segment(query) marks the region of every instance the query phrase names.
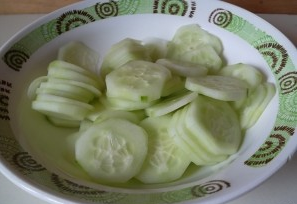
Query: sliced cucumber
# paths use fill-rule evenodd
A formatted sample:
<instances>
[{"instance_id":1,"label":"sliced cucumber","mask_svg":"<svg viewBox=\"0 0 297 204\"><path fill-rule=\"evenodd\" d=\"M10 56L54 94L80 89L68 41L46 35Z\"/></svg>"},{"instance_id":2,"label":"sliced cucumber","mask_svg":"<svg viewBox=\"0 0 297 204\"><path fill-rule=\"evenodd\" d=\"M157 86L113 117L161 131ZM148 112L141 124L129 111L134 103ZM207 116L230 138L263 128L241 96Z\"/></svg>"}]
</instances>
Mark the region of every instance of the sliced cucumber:
<instances>
[{"instance_id":1,"label":"sliced cucumber","mask_svg":"<svg viewBox=\"0 0 297 204\"><path fill-rule=\"evenodd\" d=\"M172 38L172 43L179 46L179 49L184 52L185 51L192 51L205 45L211 45L218 54L222 54L223 48L221 41L218 37L203 29L198 25L196 24L189 24L187 25L181 26L175 33L173 39ZM171 51L170 45L168 53L169 52Z\"/></svg>"},{"instance_id":2,"label":"sliced cucumber","mask_svg":"<svg viewBox=\"0 0 297 204\"><path fill-rule=\"evenodd\" d=\"M135 60L140 60L151 61L150 56L150 54L148 50L145 46L141 44L141 41L129 38L125 38L117 43L113 44L106 54L104 58L101 66L101 70L100 70L103 77L104 77L112 71L120 67L130 61Z\"/></svg>"},{"instance_id":3,"label":"sliced cucumber","mask_svg":"<svg viewBox=\"0 0 297 204\"><path fill-rule=\"evenodd\" d=\"M275 94L276 92L275 86L271 83L266 82L261 84L256 88L253 91L244 102L242 106L239 110L239 114L241 126L243 129L247 129L253 126L262 114L269 103Z\"/></svg>"},{"instance_id":4,"label":"sliced cucumber","mask_svg":"<svg viewBox=\"0 0 297 204\"><path fill-rule=\"evenodd\" d=\"M198 95L198 93L197 92L193 92L189 91L187 92L167 98L164 100L160 100L162 101L145 109L147 115L151 117L156 117L164 115L172 112L176 110L193 101Z\"/></svg>"},{"instance_id":5,"label":"sliced cucumber","mask_svg":"<svg viewBox=\"0 0 297 204\"><path fill-rule=\"evenodd\" d=\"M27 90L27 95L29 99L34 100L36 96L36 91L39 87L41 83L48 81L48 77L46 76L40 76L42 77L38 77L31 82Z\"/></svg>"},{"instance_id":6,"label":"sliced cucumber","mask_svg":"<svg viewBox=\"0 0 297 204\"><path fill-rule=\"evenodd\" d=\"M48 70L48 76L51 77L60 79L64 79L73 80L85 83L95 87L95 88L100 90L102 87L101 82L100 84L99 80L95 80L94 78L87 76L79 72L77 72L73 70L65 68L52 68Z\"/></svg>"},{"instance_id":7,"label":"sliced cucumber","mask_svg":"<svg viewBox=\"0 0 297 204\"><path fill-rule=\"evenodd\" d=\"M137 101L150 102L159 99L161 96L164 85L167 80L171 77L171 73L168 69L161 65L154 63L146 61L139 61L131 61L127 63L121 67L115 70L106 76L106 86L107 90L106 93L107 97L120 98L133 101Z\"/></svg>"},{"instance_id":8,"label":"sliced cucumber","mask_svg":"<svg viewBox=\"0 0 297 204\"><path fill-rule=\"evenodd\" d=\"M149 117L144 120L139 125L144 128L148 133L149 137L148 142L148 153L144 163L139 174L135 177L143 183L159 183L170 182L175 180L181 177L191 162L186 154L173 142L171 138L168 134L167 128L169 123L171 119L171 116L168 115L160 117Z\"/></svg>"},{"instance_id":9,"label":"sliced cucumber","mask_svg":"<svg viewBox=\"0 0 297 204\"><path fill-rule=\"evenodd\" d=\"M180 91L185 89L185 79L183 77L176 75L172 75L172 77L167 80L164 85L161 95L161 97L165 97Z\"/></svg>"},{"instance_id":10,"label":"sliced cucumber","mask_svg":"<svg viewBox=\"0 0 297 204\"><path fill-rule=\"evenodd\" d=\"M100 97L100 101L105 107L116 110L132 111L141 110L146 108L149 107L157 102L157 101L158 100L149 102L143 101L134 101L120 98L110 97Z\"/></svg>"},{"instance_id":11,"label":"sliced cucumber","mask_svg":"<svg viewBox=\"0 0 297 204\"><path fill-rule=\"evenodd\" d=\"M180 76L189 77L195 77L204 76L207 74L208 70L207 68L203 66L196 63L184 62L171 59L167 59L163 58L162 59L158 59L155 63L160 64L168 68L172 73Z\"/></svg>"},{"instance_id":12,"label":"sliced cucumber","mask_svg":"<svg viewBox=\"0 0 297 204\"><path fill-rule=\"evenodd\" d=\"M86 108L85 105L80 106L80 105L74 103L70 103L53 101L46 101L36 100L32 102L32 109L33 109L45 115L50 117L54 117L69 120L83 120L86 116L91 110L91 108Z\"/></svg>"},{"instance_id":13,"label":"sliced cucumber","mask_svg":"<svg viewBox=\"0 0 297 204\"><path fill-rule=\"evenodd\" d=\"M64 94L64 93L69 95L74 97L71 97L80 101L84 101L88 102L92 100L93 100L94 96L93 93L86 89L75 85L71 85L66 83L55 83L51 82L47 81L49 82L43 82L41 83L39 88L40 90L44 90L46 93L46 90L55 90ZM39 92L40 94L40 91Z\"/></svg>"},{"instance_id":14,"label":"sliced cucumber","mask_svg":"<svg viewBox=\"0 0 297 204\"><path fill-rule=\"evenodd\" d=\"M91 92L94 96L94 97L98 97L102 95L102 92L100 90L93 86L84 82L82 82L74 80L68 79L64 79L58 78L48 77L48 82L53 83L60 83L67 84L79 87L86 89Z\"/></svg>"},{"instance_id":15,"label":"sliced cucumber","mask_svg":"<svg viewBox=\"0 0 297 204\"><path fill-rule=\"evenodd\" d=\"M171 122L169 126L169 132L173 139L176 143L183 151L187 153L188 157L190 158L192 162L199 166L204 165L212 165L225 160L227 157L227 155L219 154L218 155L211 153L208 149L210 148L204 146L200 144L190 131L186 128L185 123L185 116L187 111L189 107L189 105L188 105L183 108L177 111L173 114L173 117Z\"/></svg>"},{"instance_id":16,"label":"sliced cucumber","mask_svg":"<svg viewBox=\"0 0 297 204\"><path fill-rule=\"evenodd\" d=\"M242 139L240 123L238 119L237 115L227 102L223 101L216 100L202 95L198 95L198 97L190 104L184 119L186 128L189 130L196 139L198 144L202 145L208 148L209 152L216 154L229 155L235 153L238 149Z\"/></svg>"},{"instance_id":17,"label":"sliced cucumber","mask_svg":"<svg viewBox=\"0 0 297 204\"><path fill-rule=\"evenodd\" d=\"M77 140L75 144L75 155L76 159L83 169L93 178L102 183L122 183L128 181L137 174L138 174L141 168L147 154L148 137L146 131L142 128L126 120L112 118L91 126L85 131L81 132L81 136Z\"/></svg>"},{"instance_id":18,"label":"sliced cucumber","mask_svg":"<svg viewBox=\"0 0 297 204\"><path fill-rule=\"evenodd\" d=\"M252 66L246 64L240 63L236 64L230 65L224 67L220 70L218 74L221 75L226 76L230 76L238 78L244 81L245 81L248 86L248 88L253 89L257 87L261 82L262 84L263 76L263 75L259 70Z\"/></svg>"},{"instance_id":19,"label":"sliced cucumber","mask_svg":"<svg viewBox=\"0 0 297 204\"><path fill-rule=\"evenodd\" d=\"M209 76L202 77L190 78L190 77L186 79L185 87L191 91L195 91L202 94L219 100L228 101L233 101L240 100L246 97L247 95L247 86L244 81L241 80L233 77L226 76L212 75L207 75Z\"/></svg>"},{"instance_id":20,"label":"sliced cucumber","mask_svg":"<svg viewBox=\"0 0 297 204\"><path fill-rule=\"evenodd\" d=\"M96 73L99 60L99 54L95 51L83 43L81 42L76 41L72 41L68 43L59 48L58 55L57 59L60 60L65 61L83 68L88 70L94 73Z\"/></svg>"}]
</instances>

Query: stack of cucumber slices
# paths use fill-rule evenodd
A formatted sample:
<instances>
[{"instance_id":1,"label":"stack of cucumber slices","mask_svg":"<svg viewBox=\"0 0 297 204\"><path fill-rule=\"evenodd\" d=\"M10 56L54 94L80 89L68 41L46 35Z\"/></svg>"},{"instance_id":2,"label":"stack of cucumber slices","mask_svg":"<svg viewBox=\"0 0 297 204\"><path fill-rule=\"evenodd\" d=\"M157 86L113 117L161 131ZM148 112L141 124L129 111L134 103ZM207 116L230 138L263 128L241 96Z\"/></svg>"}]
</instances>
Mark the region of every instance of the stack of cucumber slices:
<instances>
[{"instance_id":1,"label":"stack of cucumber slices","mask_svg":"<svg viewBox=\"0 0 297 204\"><path fill-rule=\"evenodd\" d=\"M47 75L35 79L28 88L28 96L32 101L32 108L42 114L54 125L65 128L77 128L77 132L69 137L74 138L74 157L84 171L88 173L96 182L107 184L124 183L132 179L136 179L146 184L171 182L181 178L191 163L198 166L213 165L224 160L238 151L242 142L244 131L255 124L275 94L275 85L264 80L262 72L251 65L240 63L225 66L222 59L223 47L219 38L194 24L179 27L171 41L152 37L148 40L124 39L112 46L103 59L100 69L101 75L95 74L99 57L95 51L80 42L72 42L61 47L57 59L49 64Z\"/></svg>"}]
</instances>

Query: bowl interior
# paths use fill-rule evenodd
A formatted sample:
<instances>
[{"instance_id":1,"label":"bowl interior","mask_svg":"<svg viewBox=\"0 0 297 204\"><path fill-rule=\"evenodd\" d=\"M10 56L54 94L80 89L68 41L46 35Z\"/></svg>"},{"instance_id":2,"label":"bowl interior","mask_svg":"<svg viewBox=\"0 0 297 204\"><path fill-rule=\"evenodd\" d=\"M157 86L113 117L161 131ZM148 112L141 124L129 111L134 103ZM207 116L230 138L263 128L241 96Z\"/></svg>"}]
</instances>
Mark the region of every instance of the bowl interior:
<instances>
[{"instance_id":1,"label":"bowl interior","mask_svg":"<svg viewBox=\"0 0 297 204\"><path fill-rule=\"evenodd\" d=\"M220 197L227 200L240 194L262 181L279 168L294 151L296 147L293 136L297 121L295 108L296 102L296 52L290 42L271 26L257 17L241 9L225 3L214 1L212 5L199 0L190 2L178 1L169 2L155 1L144 3L139 1L97 2L90 2L78 4L55 12L28 27L18 34L3 47L0 53L2 59L0 63L1 107L0 123L1 127L0 142L0 151L5 168L12 169L24 178L24 182L33 181L46 187L54 194L67 194L73 197L77 197L85 192L81 199L92 202L103 201L108 198L117 198L114 202L124 203L130 200L145 199L148 203L179 202L194 199L201 202L207 197L211 197L214 201ZM26 95L26 91L30 82L37 77L46 74L47 65L57 57L57 52L60 46L74 40L81 41L99 53L102 58L111 45L127 37L141 40L151 36L170 40L180 25L196 23L208 31L220 37L224 47L224 57L227 64L246 63L256 67L264 73L267 81L276 84L277 93L256 124L246 131L243 143L238 153L232 156L226 161L214 166L200 168L192 166L180 180L166 184L144 185L136 181L132 181L126 185L108 186L93 182L78 166L69 150L67 136L78 130L57 128L49 124L45 118L30 108L30 102ZM111 192L107 197L102 196L102 192ZM173 13L169 6L180 11ZM113 197L118 192L121 196ZM143 193L147 197L140 197Z\"/></svg>"}]
</instances>

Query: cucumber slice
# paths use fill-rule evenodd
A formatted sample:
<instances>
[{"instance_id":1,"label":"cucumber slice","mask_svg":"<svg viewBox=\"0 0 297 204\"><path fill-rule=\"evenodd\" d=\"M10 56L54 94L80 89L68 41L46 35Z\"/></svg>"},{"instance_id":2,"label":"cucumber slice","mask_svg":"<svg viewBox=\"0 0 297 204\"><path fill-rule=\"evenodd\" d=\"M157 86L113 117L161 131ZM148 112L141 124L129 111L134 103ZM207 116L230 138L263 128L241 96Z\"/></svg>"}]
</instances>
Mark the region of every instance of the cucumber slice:
<instances>
[{"instance_id":1,"label":"cucumber slice","mask_svg":"<svg viewBox=\"0 0 297 204\"><path fill-rule=\"evenodd\" d=\"M195 91L202 94L219 100L228 101L233 101L240 100L246 97L247 95L247 86L244 81L241 80L233 77L226 76L212 75L207 75L209 76L201 77L195 77L197 78L188 77L186 80L185 86L188 90Z\"/></svg>"},{"instance_id":2,"label":"cucumber slice","mask_svg":"<svg viewBox=\"0 0 297 204\"><path fill-rule=\"evenodd\" d=\"M198 49L198 48L194 50L181 53L179 55L172 59L194 63L198 64L207 68L209 73L211 74L215 74L216 73L222 68L223 62L221 57L217 53L214 49L214 48L209 45L204 45L204 46Z\"/></svg>"},{"instance_id":3,"label":"cucumber slice","mask_svg":"<svg viewBox=\"0 0 297 204\"><path fill-rule=\"evenodd\" d=\"M69 95L73 96L73 98L78 100L83 101L89 102L89 101L93 100L94 96L93 93L86 89L75 85L72 85L64 83L55 83L51 82L47 81L49 82L42 82L40 85L39 89L47 91L45 90L56 90L57 92L61 91L63 94L66 93Z\"/></svg>"},{"instance_id":4,"label":"cucumber slice","mask_svg":"<svg viewBox=\"0 0 297 204\"><path fill-rule=\"evenodd\" d=\"M207 149L210 147L206 147L200 144L190 131L186 128L185 124L185 115L189 107L189 105L188 105L183 108L177 111L173 114L173 117L170 125L169 126L170 134L178 146L186 153L193 163L194 163L199 166L204 165L212 165L225 160L226 158L227 160L227 155L223 155L223 154L216 155L212 153Z\"/></svg>"},{"instance_id":5,"label":"cucumber slice","mask_svg":"<svg viewBox=\"0 0 297 204\"><path fill-rule=\"evenodd\" d=\"M161 65L156 64L151 62L138 60L139 61L131 61L127 63L121 67L115 70L106 76L106 86L107 90L106 93L107 97L120 98L133 101L151 102L160 98L165 82L171 77L171 73L168 69Z\"/></svg>"},{"instance_id":6,"label":"cucumber slice","mask_svg":"<svg viewBox=\"0 0 297 204\"><path fill-rule=\"evenodd\" d=\"M102 87L100 80L96 80L93 78L85 75L79 72L77 72L73 70L65 68L50 68L52 69L48 69L48 76L54 78L72 80L82 82L90 85L95 87L95 88L100 90Z\"/></svg>"},{"instance_id":7,"label":"cucumber slice","mask_svg":"<svg viewBox=\"0 0 297 204\"><path fill-rule=\"evenodd\" d=\"M262 114L269 103L275 94L276 92L275 86L271 83L266 82L261 84L260 84L248 97L243 104L241 109L239 109L240 124L243 129L247 129L253 126L257 121Z\"/></svg>"},{"instance_id":8,"label":"cucumber slice","mask_svg":"<svg viewBox=\"0 0 297 204\"><path fill-rule=\"evenodd\" d=\"M94 97L98 97L102 95L102 92L100 90L93 86L89 84L82 82L74 80L65 79L50 77L48 77L48 82L53 83L60 83L67 84L75 86L86 89L94 95Z\"/></svg>"},{"instance_id":9,"label":"cucumber slice","mask_svg":"<svg viewBox=\"0 0 297 204\"><path fill-rule=\"evenodd\" d=\"M33 80L30 84L27 90L27 94L28 98L32 100L35 99L36 95L36 91L39 87L41 83L48 81L48 77L46 76L43 76L39 77Z\"/></svg>"},{"instance_id":10,"label":"cucumber slice","mask_svg":"<svg viewBox=\"0 0 297 204\"><path fill-rule=\"evenodd\" d=\"M187 92L167 98L156 104L145 109L147 115L151 117L156 117L164 115L172 112L180 108L193 101L198 95L198 93L196 92L189 92L190 91Z\"/></svg>"},{"instance_id":11,"label":"cucumber slice","mask_svg":"<svg viewBox=\"0 0 297 204\"><path fill-rule=\"evenodd\" d=\"M126 120L112 118L93 125L85 131L81 132L81 136L77 140L75 144L75 155L76 159L81 166L92 178L101 183L123 183L129 180L137 174L140 170L147 154L148 141L147 134L141 127Z\"/></svg>"},{"instance_id":12,"label":"cucumber slice","mask_svg":"<svg viewBox=\"0 0 297 204\"><path fill-rule=\"evenodd\" d=\"M163 58L164 59L159 59L155 62L158 64L160 64L168 68L172 73L180 76L189 77L195 77L204 76L207 74L208 70L207 68L196 63L184 62L171 59L167 59Z\"/></svg>"},{"instance_id":13,"label":"cucumber slice","mask_svg":"<svg viewBox=\"0 0 297 204\"><path fill-rule=\"evenodd\" d=\"M93 121L87 120L89 119L85 119L80 122L79 131L80 132L86 131L88 129L94 124Z\"/></svg>"},{"instance_id":14,"label":"cucumber slice","mask_svg":"<svg viewBox=\"0 0 297 204\"><path fill-rule=\"evenodd\" d=\"M252 66L246 64L240 63L236 64L230 65L224 67L220 70L218 74L221 75L226 76L230 76L241 79L241 80L245 81L248 86L249 89L253 89L257 87L260 83L262 83L263 78L263 74L259 70Z\"/></svg>"},{"instance_id":15,"label":"cucumber slice","mask_svg":"<svg viewBox=\"0 0 297 204\"><path fill-rule=\"evenodd\" d=\"M192 51L200 48L204 46L205 45L211 45L218 54L222 54L223 48L221 41L218 37L203 29L197 24L189 24L187 25L181 26L175 33L173 38L171 42L179 46L179 48L182 52L187 51ZM170 56L170 51L172 51L170 45L169 46L168 51Z\"/></svg>"},{"instance_id":16,"label":"cucumber slice","mask_svg":"<svg viewBox=\"0 0 297 204\"><path fill-rule=\"evenodd\" d=\"M72 41L68 43L59 48L58 53L58 55L57 59L60 60L73 64L88 70L94 73L96 73L99 60L99 54L95 51L83 43L81 42L76 41Z\"/></svg>"},{"instance_id":17,"label":"cucumber slice","mask_svg":"<svg viewBox=\"0 0 297 204\"><path fill-rule=\"evenodd\" d=\"M165 97L180 91L185 89L185 81L181 76L173 75L172 76L172 77L167 80L164 85L161 95L161 97Z\"/></svg>"},{"instance_id":18,"label":"cucumber slice","mask_svg":"<svg viewBox=\"0 0 297 204\"><path fill-rule=\"evenodd\" d=\"M141 110L151 106L157 102L157 101L158 100L149 102L143 101L134 101L120 98L110 97L100 97L100 101L105 107L116 110L132 111Z\"/></svg>"},{"instance_id":19,"label":"cucumber slice","mask_svg":"<svg viewBox=\"0 0 297 204\"><path fill-rule=\"evenodd\" d=\"M51 101L36 100L32 102L32 109L33 109L45 115L50 117L54 117L69 120L83 120L86 116L91 110L91 108L86 108L85 105L80 106L79 104L63 102Z\"/></svg>"},{"instance_id":20,"label":"cucumber slice","mask_svg":"<svg viewBox=\"0 0 297 204\"><path fill-rule=\"evenodd\" d=\"M184 119L184 123L186 127L192 134L192 136L195 136L198 145L202 145L208 148L209 152L210 152L216 155L229 155L235 153L238 149L242 139L240 123L238 119L237 115L227 102L223 101L216 100L202 95L198 95L198 97L190 104Z\"/></svg>"},{"instance_id":21,"label":"cucumber slice","mask_svg":"<svg viewBox=\"0 0 297 204\"><path fill-rule=\"evenodd\" d=\"M168 115L160 117L149 117L144 120L139 125L144 128L149 135L148 144L148 153L144 163L139 174L135 177L142 182L147 184L158 183L170 182L175 180L181 177L191 162L188 157L172 140L168 133L167 128L169 123L171 119L171 116Z\"/></svg>"},{"instance_id":22,"label":"cucumber slice","mask_svg":"<svg viewBox=\"0 0 297 204\"><path fill-rule=\"evenodd\" d=\"M117 69L128 62L134 60L138 60L151 61L149 52L145 46L141 44L141 41L129 38L125 38L117 43L113 44L106 54L103 60L101 67L101 73L103 77L104 77L112 71Z\"/></svg>"}]
</instances>

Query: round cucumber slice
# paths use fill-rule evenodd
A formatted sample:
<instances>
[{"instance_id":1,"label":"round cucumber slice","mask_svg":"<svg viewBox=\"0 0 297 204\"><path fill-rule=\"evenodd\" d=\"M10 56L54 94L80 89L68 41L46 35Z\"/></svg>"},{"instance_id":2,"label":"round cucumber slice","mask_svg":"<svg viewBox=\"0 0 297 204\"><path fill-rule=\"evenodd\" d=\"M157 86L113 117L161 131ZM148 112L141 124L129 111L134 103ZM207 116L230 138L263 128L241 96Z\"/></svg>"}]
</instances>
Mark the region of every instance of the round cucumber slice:
<instances>
[{"instance_id":1,"label":"round cucumber slice","mask_svg":"<svg viewBox=\"0 0 297 204\"><path fill-rule=\"evenodd\" d=\"M80 120L72 120L59 118L52 116L48 116L47 119L54 125L59 127L70 128L76 128L80 127L80 122L81 124Z\"/></svg>"},{"instance_id":2,"label":"round cucumber slice","mask_svg":"<svg viewBox=\"0 0 297 204\"><path fill-rule=\"evenodd\" d=\"M196 92L191 92L189 91L184 93L176 95L173 96L165 99L160 102L153 105L145 109L147 115L151 117L156 117L164 115L172 112L180 108L193 101L197 97L198 93Z\"/></svg>"},{"instance_id":3,"label":"round cucumber slice","mask_svg":"<svg viewBox=\"0 0 297 204\"><path fill-rule=\"evenodd\" d=\"M129 180L137 174L140 170L147 154L148 142L148 137L146 131L142 128L126 120L112 118L97 124L94 124L85 131L81 132L81 136L77 140L75 144L75 155L76 159L83 169L93 178L98 182L105 183L123 183Z\"/></svg>"},{"instance_id":4,"label":"round cucumber slice","mask_svg":"<svg viewBox=\"0 0 297 204\"><path fill-rule=\"evenodd\" d=\"M151 62L138 60L139 61L131 61L119 68L110 73L106 77L106 89L107 87L106 95L109 97L126 99L127 100L135 101L150 102L159 99L161 96L164 85L167 80L171 77L171 73L168 69L161 65L156 64Z\"/></svg>"},{"instance_id":5,"label":"round cucumber slice","mask_svg":"<svg viewBox=\"0 0 297 204\"><path fill-rule=\"evenodd\" d=\"M130 38L125 38L117 43L113 44L106 54L103 60L101 67L101 73L104 77L112 71L117 69L130 61L137 60L151 61L150 54L148 50L145 46L141 44L141 41Z\"/></svg>"},{"instance_id":6,"label":"round cucumber slice","mask_svg":"<svg viewBox=\"0 0 297 204\"><path fill-rule=\"evenodd\" d=\"M167 131L168 125L171 119L171 116L167 115L166 116L156 117L149 117L144 120L139 125L144 128L147 132L149 136L148 145L148 153L144 163L139 174L135 177L143 183L159 183L170 182L175 180L181 177L191 162L188 157L172 140Z\"/></svg>"},{"instance_id":7,"label":"round cucumber slice","mask_svg":"<svg viewBox=\"0 0 297 204\"><path fill-rule=\"evenodd\" d=\"M180 76L189 77L195 77L204 76L207 74L208 70L207 68L203 66L196 63L185 62L171 59L167 59L163 58L164 59L159 59L155 62L158 64L160 64L168 68L172 73Z\"/></svg>"},{"instance_id":8,"label":"round cucumber slice","mask_svg":"<svg viewBox=\"0 0 297 204\"><path fill-rule=\"evenodd\" d=\"M229 155L235 153L238 149L242 139L240 123L238 119L237 115L227 102L223 101L216 100L202 95L198 95L198 97L190 104L186 114L184 118L184 123L187 129L190 131L197 141L197 144L200 144L208 148L209 152L210 152L216 155Z\"/></svg>"},{"instance_id":9,"label":"round cucumber slice","mask_svg":"<svg viewBox=\"0 0 297 204\"><path fill-rule=\"evenodd\" d=\"M180 91L185 89L185 81L183 77L175 75L171 75L173 76L167 80L164 85L161 95L161 97L165 97Z\"/></svg>"},{"instance_id":10,"label":"round cucumber slice","mask_svg":"<svg viewBox=\"0 0 297 204\"><path fill-rule=\"evenodd\" d=\"M239 63L237 64L229 65L224 67L220 70L218 74L221 75L226 76L230 76L241 79L241 80L245 81L248 86L248 88L253 89L257 87L260 83L262 83L263 78L263 74L259 70L254 67L253 66L241 63Z\"/></svg>"},{"instance_id":11,"label":"round cucumber slice","mask_svg":"<svg viewBox=\"0 0 297 204\"><path fill-rule=\"evenodd\" d=\"M95 51L83 43L78 41L72 41L68 43L59 48L58 55L58 60L66 61L67 62L78 66L88 70L92 72L96 73L99 60L99 54Z\"/></svg>"},{"instance_id":12,"label":"round cucumber slice","mask_svg":"<svg viewBox=\"0 0 297 204\"><path fill-rule=\"evenodd\" d=\"M133 123L138 124L140 121L137 116L137 115L132 112L120 110L105 110L101 112L100 113L96 118L95 117L94 123L99 123L110 118L118 118L125 119Z\"/></svg>"},{"instance_id":13,"label":"round cucumber slice","mask_svg":"<svg viewBox=\"0 0 297 204\"><path fill-rule=\"evenodd\" d=\"M211 97L215 99L226 101L233 101L240 100L246 97L247 95L247 86L245 82L239 79L233 77L227 76L211 75L207 75L209 76L201 77L188 77L186 80L185 86L188 90L195 91L201 94Z\"/></svg>"}]
</instances>

